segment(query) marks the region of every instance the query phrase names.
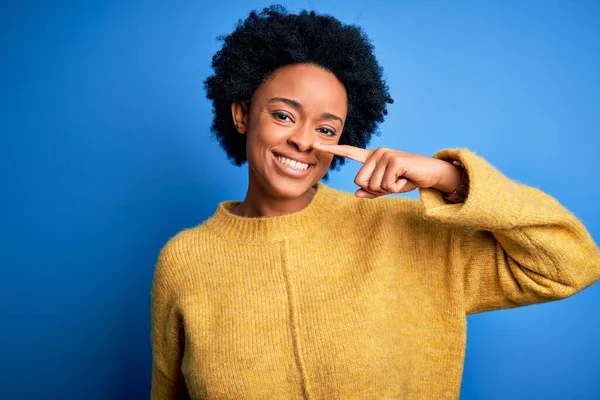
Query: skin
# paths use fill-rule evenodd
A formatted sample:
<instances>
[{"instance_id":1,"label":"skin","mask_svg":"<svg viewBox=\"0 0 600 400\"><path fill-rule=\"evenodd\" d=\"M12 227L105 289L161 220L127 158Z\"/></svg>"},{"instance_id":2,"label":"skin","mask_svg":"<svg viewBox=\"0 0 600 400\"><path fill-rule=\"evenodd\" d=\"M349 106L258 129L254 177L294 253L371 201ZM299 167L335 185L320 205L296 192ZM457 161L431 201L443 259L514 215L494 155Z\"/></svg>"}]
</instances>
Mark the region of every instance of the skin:
<instances>
[{"instance_id":1,"label":"skin","mask_svg":"<svg viewBox=\"0 0 600 400\"><path fill-rule=\"evenodd\" d=\"M235 101L231 107L233 121L239 134L246 134L246 151L249 167L249 182L245 200L230 211L235 214L247 217L273 216L296 212L308 206L315 192L314 186L327 172L335 154L363 163L355 181L359 188L356 193L357 197L372 198L391 193L402 193L421 187L433 187L448 193L454 191L460 182L460 170L450 162L386 148L372 150L343 145L338 145L347 115L347 97L345 88L333 73L315 65L307 64L295 64L280 68L256 89L249 103L242 101ZM281 153L287 153L312 164L305 176L298 178L283 173L275 156Z\"/></svg>"},{"instance_id":2,"label":"skin","mask_svg":"<svg viewBox=\"0 0 600 400\"><path fill-rule=\"evenodd\" d=\"M232 117L238 132L246 135L246 153L248 161L249 181L247 193L244 201L232 210L233 213L244 216L272 216L300 211L310 203L315 191L314 186L327 172L334 155L327 152L318 152L311 146L315 142L338 144L347 112L346 91L342 83L331 72L313 65L299 64L280 68L255 90L248 106L245 102L240 101L232 103ZM289 153L308 160L312 165L307 176L300 179L287 176L278 168L274 153Z\"/></svg>"},{"instance_id":3,"label":"skin","mask_svg":"<svg viewBox=\"0 0 600 400\"><path fill-rule=\"evenodd\" d=\"M367 198L373 198L392 193L402 193L411 191L417 188L434 188L446 193L452 192L460 185L461 169L450 162L425 156L382 147L375 150L364 149L345 145L323 145L316 142L313 146L317 151L327 152L352 159L363 164L354 181L361 188L356 191L356 197Z\"/></svg>"}]
</instances>

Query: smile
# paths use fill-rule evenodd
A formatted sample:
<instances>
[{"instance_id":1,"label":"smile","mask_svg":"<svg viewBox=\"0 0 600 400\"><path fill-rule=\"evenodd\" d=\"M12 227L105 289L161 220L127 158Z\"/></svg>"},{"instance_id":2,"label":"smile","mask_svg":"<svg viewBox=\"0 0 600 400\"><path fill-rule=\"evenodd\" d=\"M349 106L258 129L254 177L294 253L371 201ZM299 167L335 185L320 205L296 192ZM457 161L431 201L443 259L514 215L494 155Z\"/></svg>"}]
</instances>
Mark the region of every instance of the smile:
<instances>
[{"instance_id":1,"label":"smile","mask_svg":"<svg viewBox=\"0 0 600 400\"><path fill-rule=\"evenodd\" d=\"M307 169L312 165L293 160L288 158L282 157L284 156L275 155L275 158L281 163L292 168L293 169L302 171Z\"/></svg>"},{"instance_id":2,"label":"smile","mask_svg":"<svg viewBox=\"0 0 600 400\"><path fill-rule=\"evenodd\" d=\"M307 176L311 173L314 164L309 164L290 159L277 154L273 154L277 168L280 172L289 177L296 178L303 178Z\"/></svg>"}]
</instances>

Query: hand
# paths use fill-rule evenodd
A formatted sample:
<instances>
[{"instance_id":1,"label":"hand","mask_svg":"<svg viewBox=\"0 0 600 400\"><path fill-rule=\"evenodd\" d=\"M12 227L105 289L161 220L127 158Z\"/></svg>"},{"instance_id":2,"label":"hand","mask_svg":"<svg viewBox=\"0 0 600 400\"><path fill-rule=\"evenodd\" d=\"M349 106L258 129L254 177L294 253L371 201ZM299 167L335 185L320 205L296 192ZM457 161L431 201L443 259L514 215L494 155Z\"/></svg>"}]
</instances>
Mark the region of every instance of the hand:
<instances>
[{"instance_id":1,"label":"hand","mask_svg":"<svg viewBox=\"0 0 600 400\"><path fill-rule=\"evenodd\" d=\"M373 198L392 193L403 193L411 191L417 188L435 188L444 192L451 193L459 186L461 173L458 167L449 162L431 157L381 147L374 150L364 149L347 145L330 145L313 143L313 149L352 159L363 164L354 181L361 188L356 191L356 196L362 198Z\"/></svg>"}]
</instances>

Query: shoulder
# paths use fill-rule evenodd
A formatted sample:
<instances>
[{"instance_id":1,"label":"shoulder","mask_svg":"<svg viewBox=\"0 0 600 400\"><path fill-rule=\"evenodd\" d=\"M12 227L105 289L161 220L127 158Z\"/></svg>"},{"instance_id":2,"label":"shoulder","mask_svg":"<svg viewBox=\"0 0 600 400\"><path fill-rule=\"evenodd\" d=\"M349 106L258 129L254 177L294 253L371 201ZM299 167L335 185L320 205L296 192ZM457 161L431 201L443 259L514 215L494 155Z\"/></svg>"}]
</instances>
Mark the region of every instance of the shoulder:
<instances>
[{"instance_id":1,"label":"shoulder","mask_svg":"<svg viewBox=\"0 0 600 400\"><path fill-rule=\"evenodd\" d=\"M154 285L165 283L174 284L185 279L190 272L191 267L197 268L201 266L203 260L207 259L210 255L211 244L215 239L214 235L211 235L205 224L206 221L199 225L179 231L173 237L169 238L160 250L156 261L154 275Z\"/></svg>"},{"instance_id":2,"label":"shoulder","mask_svg":"<svg viewBox=\"0 0 600 400\"><path fill-rule=\"evenodd\" d=\"M438 221L425 218L425 206L421 200L404 196L392 195L383 196L373 199L366 199L358 198L352 193L340 194L341 201L334 218L335 226L347 232L358 231L365 237L375 236L379 233L388 238L395 238L399 240L418 243L431 241L431 237L436 237L441 241L450 234L450 226L443 224Z\"/></svg>"},{"instance_id":3,"label":"shoulder","mask_svg":"<svg viewBox=\"0 0 600 400\"><path fill-rule=\"evenodd\" d=\"M424 215L424 207L420 200L411 198L391 195L383 196L373 199L365 199L356 197L353 193L338 191L341 199L340 204L340 215L350 216L351 218L368 219L399 219L426 222L423 217Z\"/></svg>"}]
</instances>

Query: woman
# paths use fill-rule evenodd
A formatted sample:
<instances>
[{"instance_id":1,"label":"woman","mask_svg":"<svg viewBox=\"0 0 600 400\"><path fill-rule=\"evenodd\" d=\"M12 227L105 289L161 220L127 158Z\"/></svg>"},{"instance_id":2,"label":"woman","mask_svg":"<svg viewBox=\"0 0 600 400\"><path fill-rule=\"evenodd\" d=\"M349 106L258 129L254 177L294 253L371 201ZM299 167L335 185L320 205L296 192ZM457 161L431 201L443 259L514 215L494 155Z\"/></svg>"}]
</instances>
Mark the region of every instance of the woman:
<instances>
[{"instance_id":1,"label":"woman","mask_svg":"<svg viewBox=\"0 0 600 400\"><path fill-rule=\"evenodd\" d=\"M249 162L248 190L244 201L222 201L213 216L196 227L182 231L164 246L157 262L152 296L153 398L234 399L437 399L458 398L465 352L466 315L567 298L600 279L600 252L583 225L553 198L536 189L510 180L480 157L466 149L445 149L430 157L385 148L365 149L391 100L369 41L357 27L344 25L332 17L305 12L293 16L280 7L271 7L240 22L213 59L214 75L206 80L207 93L214 106L213 131L230 159L237 165ZM359 188L354 195L334 189L319 181L344 162L346 157L364 163L355 180ZM421 200L384 196L390 193L403 193L419 188Z\"/></svg>"}]
</instances>

